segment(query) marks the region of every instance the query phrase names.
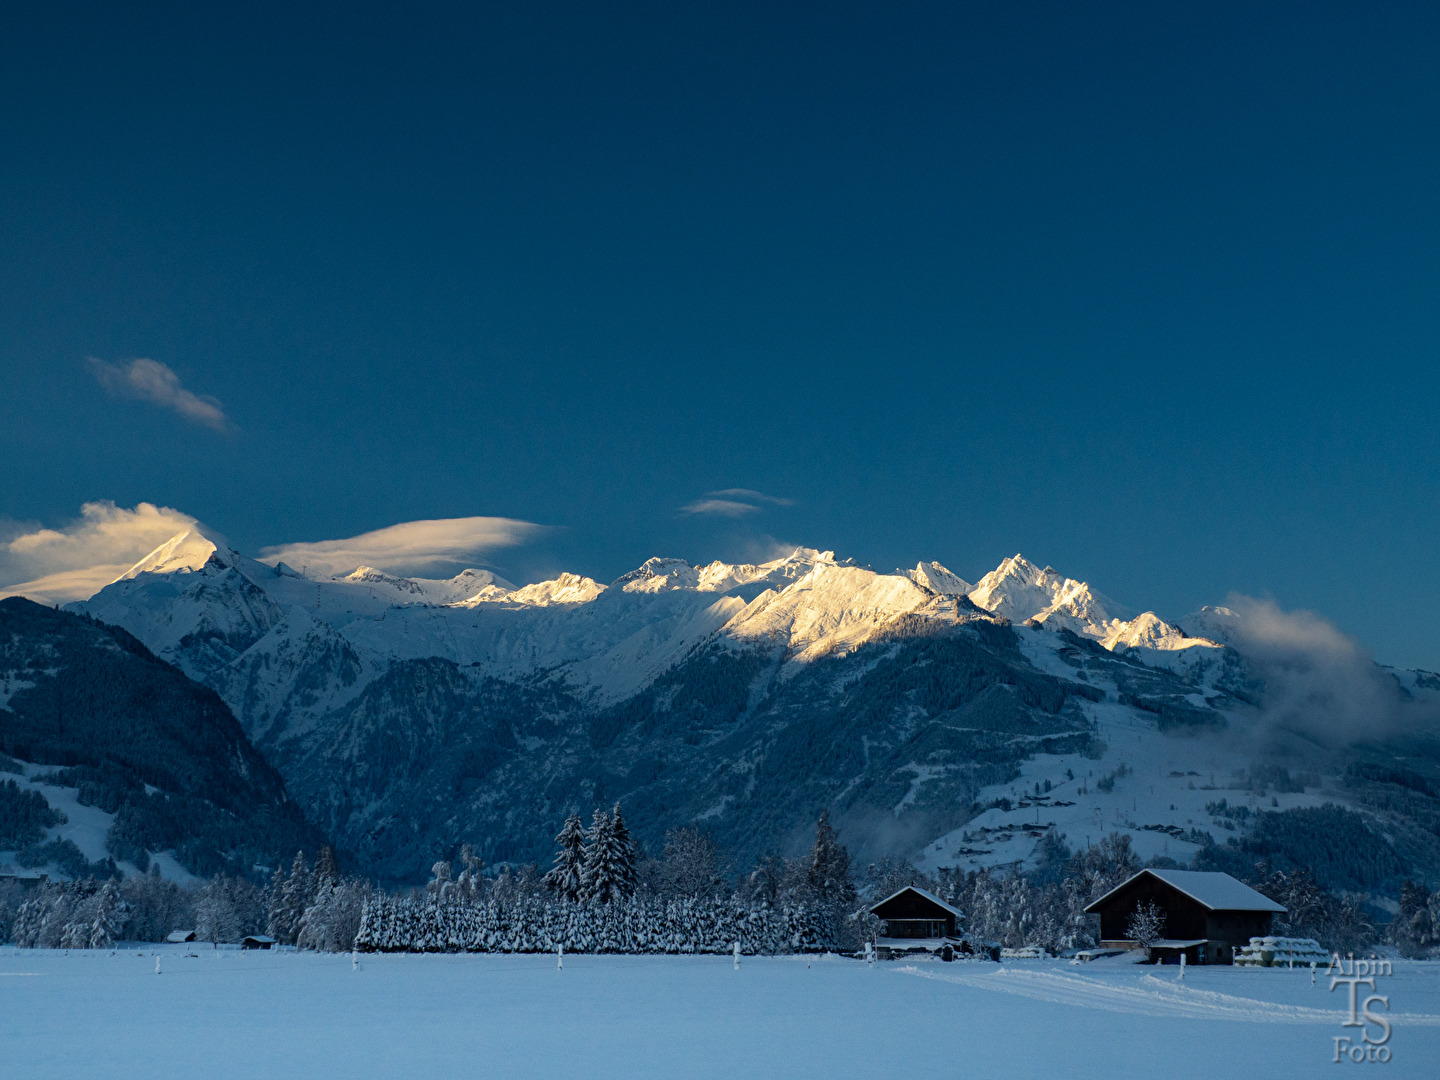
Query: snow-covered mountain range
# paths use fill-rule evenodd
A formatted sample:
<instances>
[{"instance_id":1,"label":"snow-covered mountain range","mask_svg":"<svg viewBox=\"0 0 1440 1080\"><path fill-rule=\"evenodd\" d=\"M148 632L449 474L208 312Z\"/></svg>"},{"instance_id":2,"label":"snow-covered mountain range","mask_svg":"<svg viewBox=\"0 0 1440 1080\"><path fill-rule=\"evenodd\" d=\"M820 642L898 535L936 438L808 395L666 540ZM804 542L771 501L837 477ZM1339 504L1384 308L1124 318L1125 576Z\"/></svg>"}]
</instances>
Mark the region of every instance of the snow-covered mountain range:
<instances>
[{"instance_id":1,"label":"snow-covered mountain range","mask_svg":"<svg viewBox=\"0 0 1440 1080\"><path fill-rule=\"evenodd\" d=\"M1153 758L1156 770L1187 775L1201 756L1233 779L1253 767L1260 745L1237 734L1261 730L1262 676L1236 646L1235 613L1214 607L1177 622L1132 609L1017 553L971 584L936 561L884 574L808 547L759 565L656 558L607 585L576 574L518 587L482 569L441 580L396 577L368 567L327 579L246 558L201 525L167 542L76 610L127 629L163 658L218 691L315 820L370 869L402 878L464 840L496 859L539 858L563 813L621 797L645 840L655 843L666 827L700 820L742 856L789 844L822 806L831 806L861 849L924 851L926 859L983 864L1027 858L1037 833L1012 828L1004 844L992 841L1016 810L982 809L1020 782L1088 791L1089 801L1050 796L1046 825L1070 834L1113 816L1084 778ZM1133 830L1140 847L1184 845L1177 832L1215 827L1198 798L1165 796ZM1397 694L1430 694L1425 673L1394 673ZM985 827L992 842L956 839ZM1290 803L1322 798L1302 788Z\"/></svg>"},{"instance_id":2,"label":"snow-covered mountain range","mask_svg":"<svg viewBox=\"0 0 1440 1080\"><path fill-rule=\"evenodd\" d=\"M373 658L441 657L509 677L542 670L558 675L596 701L607 701L645 684L666 662L714 633L741 641L784 641L788 659L800 662L860 647L896 620L909 615L946 625L965 621L976 609L1015 623L1072 631L1113 651L1133 652L1152 665L1175 667L1173 653L1197 649L1194 667L1217 664L1224 649L1219 642L1189 635L1150 612L1137 614L1078 582L1015 555L972 586L936 561L885 575L806 547L769 563L692 565L678 558L654 558L607 586L575 573L518 588L487 570L468 569L448 580L397 577L366 567L320 580L243 557L201 525L166 542L98 595L73 607L132 631L192 676L203 679L249 652L273 627L293 621L314 630L297 612L337 632L349 645Z\"/></svg>"}]
</instances>

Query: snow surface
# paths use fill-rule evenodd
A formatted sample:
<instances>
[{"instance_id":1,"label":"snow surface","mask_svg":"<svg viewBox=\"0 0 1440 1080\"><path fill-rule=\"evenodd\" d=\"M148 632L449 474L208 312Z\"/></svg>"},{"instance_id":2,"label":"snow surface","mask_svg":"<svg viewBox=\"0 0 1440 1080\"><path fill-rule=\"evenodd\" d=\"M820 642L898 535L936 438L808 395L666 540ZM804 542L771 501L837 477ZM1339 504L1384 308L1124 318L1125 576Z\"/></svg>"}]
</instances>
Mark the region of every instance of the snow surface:
<instances>
[{"instance_id":1,"label":"snow surface","mask_svg":"<svg viewBox=\"0 0 1440 1080\"><path fill-rule=\"evenodd\" d=\"M227 562L228 547L219 535L197 523L161 545L127 571L118 580L131 580L145 573L170 573L199 571L209 561L218 555L222 565Z\"/></svg>"},{"instance_id":2,"label":"snow surface","mask_svg":"<svg viewBox=\"0 0 1440 1080\"><path fill-rule=\"evenodd\" d=\"M941 595L967 595L975 588L936 561L918 563L914 569L900 572L919 585Z\"/></svg>"},{"instance_id":3,"label":"snow surface","mask_svg":"<svg viewBox=\"0 0 1440 1080\"><path fill-rule=\"evenodd\" d=\"M469 598L484 590L497 590L502 592L515 589L513 584L489 571L470 568L450 579L433 579L396 577L367 566L360 566L349 574L336 577L336 582L370 588L376 595L387 596L396 604L418 603L449 604Z\"/></svg>"},{"instance_id":4,"label":"snow surface","mask_svg":"<svg viewBox=\"0 0 1440 1080\"><path fill-rule=\"evenodd\" d=\"M945 964L938 961L864 963L840 958L744 958L737 972L729 957L631 957L566 955L562 971L549 955L363 956L356 971L349 956L164 945L106 953L0 949L0 1038L6 1074L32 1078L313 1077L749 1077L823 1078L923 1076L1092 1080L1163 1075L1180 1080L1253 1074L1278 1079L1321 1076L1332 1062L1334 1037L1355 1032L1341 1027L1344 988L1331 994L1323 977L1312 987L1308 971L1191 967L1181 983L1177 969L1097 962L1079 968L1056 960ZM1391 1000L1393 1058L1382 1074L1393 1078L1429 1077L1440 1054L1440 965L1396 962L1394 977L1379 981Z\"/></svg>"},{"instance_id":5,"label":"snow surface","mask_svg":"<svg viewBox=\"0 0 1440 1080\"><path fill-rule=\"evenodd\" d=\"M456 603L456 607L473 607L476 603L497 602L542 606L554 604L586 603L596 598L606 587L587 577L570 573L562 573L557 578L532 584L519 588L507 588L491 585Z\"/></svg>"}]
</instances>

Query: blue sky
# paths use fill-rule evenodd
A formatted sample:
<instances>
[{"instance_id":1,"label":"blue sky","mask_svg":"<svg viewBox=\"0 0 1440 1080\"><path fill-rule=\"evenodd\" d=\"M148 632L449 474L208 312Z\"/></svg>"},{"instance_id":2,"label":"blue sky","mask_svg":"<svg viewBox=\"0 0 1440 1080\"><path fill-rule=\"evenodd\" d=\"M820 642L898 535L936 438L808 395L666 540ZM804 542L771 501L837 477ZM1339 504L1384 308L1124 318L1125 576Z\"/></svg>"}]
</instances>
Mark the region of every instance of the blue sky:
<instances>
[{"instance_id":1,"label":"blue sky","mask_svg":"<svg viewBox=\"0 0 1440 1080\"><path fill-rule=\"evenodd\" d=\"M340 6L149 7L146 13L58 6L10 15L0 42L0 512L10 534L71 523L88 500L176 507L224 531L239 549L350 536L410 520L491 515L549 526L481 559L520 581L571 568L606 581L653 554L736 559L803 542L885 568L934 557L972 580L1018 550L1132 604L1174 617L1235 590L1322 612L1389 662L1440 668L1439 460L1440 192L1440 13L1431 5L700 5L420 5L386 11ZM682 510L730 488L773 496L737 517Z\"/></svg>"}]
</instances>

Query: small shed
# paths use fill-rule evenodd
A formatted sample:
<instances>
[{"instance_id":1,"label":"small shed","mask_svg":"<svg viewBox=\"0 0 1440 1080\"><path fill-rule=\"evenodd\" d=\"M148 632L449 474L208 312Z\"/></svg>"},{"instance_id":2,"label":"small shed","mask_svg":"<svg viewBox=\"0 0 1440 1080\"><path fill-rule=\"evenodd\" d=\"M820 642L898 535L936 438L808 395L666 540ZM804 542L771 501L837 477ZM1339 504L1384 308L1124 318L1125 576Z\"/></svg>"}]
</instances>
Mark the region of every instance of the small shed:
<instances>
[{"instance_id":1,"label":"small shed","mask_svg":"<svg viewBox=\"0 0 1440 1080\"><path fill-rule=\"evenodd\" d=\"M1231 964L1235 950L1247 944L1250 938L1268 935L1274 915L1287 909L1226 873L1146 868L1088 905L1084 910L1101 918L1101 946L1134 948L1137 943L1127 937L1129 922L1138 909L1152 902L1162 914L1162 938L1152 944L1152 959L1177 959L1183 952L1188 962Z\"/></svg>"},{"instance_id":2,"label":"small shed","mask_svg":"<svg viewBox=\"0 0 1440 1080\"><path fill-rule=\"evenodd\" d=\"M869 911L883 922L882 937L893 939L939 939L956 937L958 923L963 917L961 912L928 891L914 886L907 886L873 905Z\"/></svg>"},{"instance_id":3,"label":"small shed","mask_svg":"<svg viewBox=\"0 0 1440 1080\"><path fill-rule=\"evenodd\" d=\"M195 930L175 930L167 935L166 940L169 943L189 943L197 940L197 936Z\"/></svg>"},{"instance_id":4,"label":"small shed","mask_svg":"<svg viewBox=\"0 0 1440 1080\"><path fill-rule=\"evenodd\" d=\"M244 937L241 942L241 947L244 950L257 949L271 949L276 943L276 939L267 935L259 934Z\"/></svg>"}]
</instances>

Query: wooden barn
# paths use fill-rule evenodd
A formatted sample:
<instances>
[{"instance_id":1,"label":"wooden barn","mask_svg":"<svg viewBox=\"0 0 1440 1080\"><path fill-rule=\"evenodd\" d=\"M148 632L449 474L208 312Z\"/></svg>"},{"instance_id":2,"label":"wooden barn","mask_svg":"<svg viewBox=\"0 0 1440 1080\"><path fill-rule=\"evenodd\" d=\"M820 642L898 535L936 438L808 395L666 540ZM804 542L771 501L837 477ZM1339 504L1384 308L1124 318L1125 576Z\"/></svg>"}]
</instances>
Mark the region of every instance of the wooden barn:
<instances>
[{"instance_id":1,"label":"wooden barn","mask_svg":"<svg viewBox=\"0 0 1440 1080\"><path fill-rule=\"evenodd\" d=\"M1100 915L1102 947L1135 947L1137 943L1128 938L1128 926L1137 909L1153 902L1163 915L1161 938L1150 945L1152 958L1162 962L1184 955L1189 963L1231 964L1236 949L1247 944L1250 938L1269 934L1273 916L1286 908L1225 873L1146 868L1088 905L1085 912Z\"/></svg>"},{"instance_id":2,"label":"wooden barn","mask_svg":"<svg viewBox=\"0 0 1440 1080\"><path fill-rule=\"evenodd\" d=\"M962 917L958 910L926 890L913 886L907 886L871 906L870 911L881 920L881 928L874 944L879 958L885 959L916 952L937 952L947 959L952 959L961 943L957 938L958 924Z\"/></svg>"},{"instance_id":3,"label":"wooden barn","mask_svg":"<svg viewBox=\"0 0 1440 1080\"><path fill-rule=\"evenodd\" d=\"M276 939L265 934L256 934L244 937L241 942L242 950L260 949L267 950L273 948L276 943Z\"/></svg>"},{"instance_id":4,"label":"wooden barn","mask_svg":"<svg viewBox=\"0 0 1440 1080\"><path fill-rule=\"evenodd\" d=\"M962 917L960 912L928 891L914 886L907 886L873 905L870 910L882 923L881 937L885 939L940 939L956 937L958 920Z\"/></svg>"}]
</instances>

